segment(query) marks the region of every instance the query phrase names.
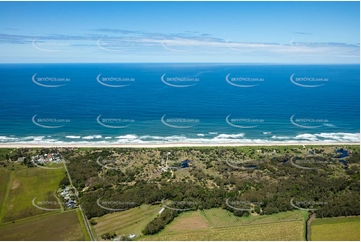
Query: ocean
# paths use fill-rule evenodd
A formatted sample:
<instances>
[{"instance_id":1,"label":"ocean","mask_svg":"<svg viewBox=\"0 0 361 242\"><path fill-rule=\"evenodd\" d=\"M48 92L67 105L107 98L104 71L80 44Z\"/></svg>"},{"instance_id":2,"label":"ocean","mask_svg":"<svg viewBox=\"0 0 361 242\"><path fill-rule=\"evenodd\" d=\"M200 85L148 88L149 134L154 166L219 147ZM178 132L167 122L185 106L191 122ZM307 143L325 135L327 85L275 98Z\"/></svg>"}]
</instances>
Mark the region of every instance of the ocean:
<instances>
[{"instance_id":1,"label":"ocean","mask_svg":"<svg viewBox=\"0 0 361 242\"><path fill-rule=\"evenodd\" d=\"M190 63L184 64L148 63L138 64L0 64L0 143L45 144L150 144L177 143L275 143L360 142L360 65L276 65L254 64L208 64Z\"/></svg>"}]
</instances>

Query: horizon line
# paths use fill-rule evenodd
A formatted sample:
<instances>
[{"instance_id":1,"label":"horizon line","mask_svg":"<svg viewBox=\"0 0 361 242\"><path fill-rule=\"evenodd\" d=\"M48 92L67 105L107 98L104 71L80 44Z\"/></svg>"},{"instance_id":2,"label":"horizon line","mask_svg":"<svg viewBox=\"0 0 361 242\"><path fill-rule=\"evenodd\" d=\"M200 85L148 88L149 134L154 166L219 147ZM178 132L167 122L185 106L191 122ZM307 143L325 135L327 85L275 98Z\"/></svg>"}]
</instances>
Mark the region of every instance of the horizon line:
<instances>
[{"instance_id":1,"label":"horizon line","mask_svg":"<svg viewBox=\"0 0 361 242\"><path fill-rule=\"evenodd\" d=\"M273 65L360 65L361 63L285 63L281 62L277 63L263 62L0 62L0 64L234 64L238 65L245 64L247 65L252 64Z\"/></svg>"}]
</instances>

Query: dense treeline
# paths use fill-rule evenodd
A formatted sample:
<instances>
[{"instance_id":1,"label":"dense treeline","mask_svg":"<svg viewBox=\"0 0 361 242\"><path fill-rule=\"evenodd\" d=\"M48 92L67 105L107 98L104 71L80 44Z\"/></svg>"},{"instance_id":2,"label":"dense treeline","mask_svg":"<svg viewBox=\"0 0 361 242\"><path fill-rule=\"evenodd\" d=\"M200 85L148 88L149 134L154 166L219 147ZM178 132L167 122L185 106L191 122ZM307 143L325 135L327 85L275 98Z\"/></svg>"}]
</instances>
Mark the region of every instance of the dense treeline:
<instances>
[{"instance_id":1,"label":"dense treeline","mask_svg":"<svg viewBox=\"0 0 361 242\"><path fill-rule=\"evenodd\" d=\"M160 231L175 218L177 217L179 212L178 211L166 209L161 215L157 217L149 223L147 224L145 228L142 232L145 235L150 235L155 234Z\"/></svg>"},{"instance_id":2,"label":"dense treeline","mask_svg":"<svg viewBox=\"0 0 361 242\"><path fill-rule=\"evenodd\" d=\"M136 207L142 204L159 204L164 199L180 202L178 203L171 204L172 207L179 209L206 209L216 207L225 207L224 198L227 193L223 190L218 188L214 189L207 189L199 185L191 183L165 183L161 188L156 184L151 184L143 182L139 182L132 186L124 186L120 189L115 190L111 189L100 189L95 191L84 193L81 198L81 203L88 218L101 216L111 211L101 208L98 204L111 209L119 209ZM98 203L96 201L101 198Z\"/></svg>"},{"instance_id":3,"label":"dense treeline","mask_svg":"<svg viewBox=\"0 0 361 242\"><path fill-rule=\"evenodd\" d=\"M304 174L297 176L290 176L289 179L281 179L276 183L264 181L254 182L247 180L233 181L234 185L232 190L228 191L222 185L218 188L207 188L191 182L177 183L166 183L161 185L142 182L138 182L132 186L124 186L115 190L109 187L105 187L89 192L83 194L82 199L82 203L89 218L102 215L109 212L97 206L96 201L99 198L106 199L110 201L120 201L131 202L135 204L133 207L142 204L153 204L159 202L164 198L179 201L193 201L196 209L204 209L218 207L228 208L225 204L226 198L231 197L243 201L258 202L260 209L260 214L271 214L284 211L293 210L290 200L294 198L299 201L318 202L322 204L318 206L317 216L325 217L355 215L359 215L359 175L349 179L343 177L327 178L324 174L317 172L304 172ZM223 182L232 182L230 177L228 180Z\"/></svg>"}]
</instances>

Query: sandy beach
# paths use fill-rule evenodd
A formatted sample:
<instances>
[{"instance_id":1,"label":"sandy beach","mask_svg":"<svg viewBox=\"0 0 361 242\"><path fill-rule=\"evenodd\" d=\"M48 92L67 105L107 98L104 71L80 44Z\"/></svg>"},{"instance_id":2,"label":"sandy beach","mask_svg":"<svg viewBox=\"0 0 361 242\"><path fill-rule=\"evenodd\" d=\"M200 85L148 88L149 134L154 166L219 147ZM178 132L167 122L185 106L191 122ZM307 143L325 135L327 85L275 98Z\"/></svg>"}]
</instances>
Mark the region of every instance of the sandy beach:
<instances>
[{"instance_id":1,"label":"sandy beach","mask_svg":"<svg viewBox=\"0 0 361 242\"><path fill-rule=\"evenodd\" d=\"M303 145L307 146L328 145L338 146L353 145L360 145L360 143L340 143L320 142L308 143L304 142L304 143L297 142L291 143L292 142L288 143L214 143L210 144L204 143L175 143L153 144L80 144L82 143L73 144L69 143L69 144L63 143L65 144L26 144L22 143L14 144L15 143L9 144L0 144L0 148L27 148L58 147L93 148L91 147L98 148L113 148L111 147L118 148L161 148L184 147L227 147L250 146L298 146Z\"/></svg>"}]
</instances>

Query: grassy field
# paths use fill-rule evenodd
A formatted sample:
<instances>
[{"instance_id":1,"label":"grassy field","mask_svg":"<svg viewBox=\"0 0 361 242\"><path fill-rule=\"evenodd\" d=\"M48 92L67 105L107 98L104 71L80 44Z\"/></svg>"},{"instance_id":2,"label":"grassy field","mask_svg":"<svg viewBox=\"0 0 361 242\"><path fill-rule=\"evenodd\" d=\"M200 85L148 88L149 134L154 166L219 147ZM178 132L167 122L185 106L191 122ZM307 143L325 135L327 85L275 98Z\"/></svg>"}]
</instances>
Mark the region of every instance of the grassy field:
<instances>
[{"instance_id":1,"label":"grassy field","mask_svg":"<svg viewBox=\"0 0 361 242\"><path fill-rule=\"evenodd\" d=\"M284 212L272 215L260 215L245 217L239 218L241 217L234 216L230 211L219 208L213 208L215 209L210 209L202 211L203 216L211 223L213 227L224 227L231 226L248 225L266 223L271 223L283 221L292 221L297 220L299 221L303 219L302 214L305 212L297 211L292 211Z\"/></svg>"},{"instance_id":2,"label":"grassy field","mask_svg":"<svg viewBox=\"0 0 361 242\"><path fill-rule=\"evenodd\" d=\"M11 173L10 170L4 169L0 169L0 208L3 208L7 195ZM1 214L6 210L0 209L0 224L1 222Z\"/></svg>"},{"instance_id":3,"label":"grassy field","mask_svg":"<svg viewBox=\"0 0 361 242\"><path fill-rule=\"evenodd\" d=\"M241 217L237 217L226 210L218 208L186 212L181 214L158 234L141 238L141 240L229 240L304 240L304 235L305 219L308 212L300 211L284 212L272 215Z\"/></svg>"},{"instance_id":4,"label":"grassy field","mask_svg":"<svg viewBox=\"0 0 361 242\"><path fill-rule=\"evenodd\" d=\"M144 229L147 224L157 216L159 211L160 211L161 207L157 205L143 205L138 208L133 208L125 211L112 213L103 216L98 218L93 219L97 224L93 226L97 236L99 240L102 235L108 232L116 232L117 236L125 234L123 235L135 234L138 238L142 235L141 231Z\"/></svg>"},{"instance_id":5,"label":"grassy field","mask_svg":"<svg viewBox=\"0 0 361 242\"><path fill-rule=\"evenodd\" d=\"M39 204L41 202L50 202L46 205L42 205L42 207L49 208L60 208L58 201L54 195L54 193L57 189L61 180L64 176L64 169L53 169L53 170L37 168L31 168L21 167L20 165L10 172L10 179L7 184L5 195L5 200L2 205L2 212L0 215L0 221L5 222L12 221L23 218L40 214L47 212L33 206L32 201L36 197L35 204ZM0 191L3 191L4 188L2 184ZM5 169L0 169L3 174Z\"/></svg>"},{"instance_id":6,"label":"grassy field","mask_svg":"<svg viewBox=\"0 0 361 242\"><path fill-rule=\"evenodd\" d=\"M82 230L78 220L77 212L74 210L66 212L60 213L53 213L35 216L35 217L26 219L13 223L9 223L0 225L0 241L28 240L37 241L49 241L80 240L86 240L83 236Z\"/></svg>"},{"instance_id":7,"label":"grassy field","mask_svg":"<svg viewBox=\"0 0 361 242\"><path fill-rule=\"evenodd\" d=\"M360 241L360 217L342 217L340 218L324 218L320 219L318 218L314 220L311 224L311 240L316 241L322 241L326 240L331 241Z\"/></svg>"},{"instance_id":8,"label":"grassy field","mask_svg":"<svg viewBox=\"0 0 361 242\"><path fill-rule=\"evenodd\" d=\"M81 209L76 209L76 211L79 223L82 233L84 236L84 240L86 241L90 241L91 239L85 224L84 219L80 210Z\"/></svg>"},{"instance_id":9,"label":"grassy field","mask_svg":"<svg viewBox=\"0 0 361 242\"><path fill-rule=\"evenodd\" d=\"M148 236L144 237L144 240L171 241L183 241L190 240L211 241L234 240L232 241L249 240L256 240L260 241L267 240L272 240L283 241L288 240L297 241L304 240L304 232L303 228L304 224L302 221L296 221L292 222L285 222L265 224L261 224L249 226L239 226L220 228L209 228L193 230L181 231L182 230L167 232L163 231L156 235Z\"/></svg>"},{"instance_id":10,"label":"grassy field","mask_svg":"<svg viewBox=\"0 0 361 242\"><path fill-rule=\"evenodd\" d=\"M212 223L204 216L200 210L196 210L198 211L191 211L182 213L176 218L168 225L164 228L164 232L166 233L174 231L185 231L201 229L206 228L210 228L212 227Z\"/></svg>"},{"instance_id":11,"label":"grassy field","mask_svg":"<svg viewBox=\"0 0 361 242\"><path fill-rule=\"evenodd\" d=\"M141 232L150 221L157 216L160 209L158 205L151 206L147 205L143 205L139 208L135 208L120 212L111 213L98 218L91 219L96 223L93 227L99 240L102 234L115 232L118 236L123 235L135 234L137 240L304 240L304 222L308 212L300 211L284 212L273 215L259 216L261 215L240 218L235 216L226 210L218 208L213 209L192 211L182 213L172 222L163 229L159 234L151 236L144 236Z\"/></svg>"}]
</instances>

